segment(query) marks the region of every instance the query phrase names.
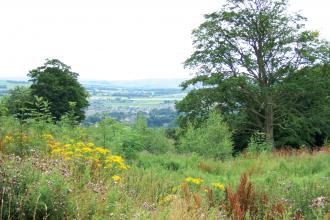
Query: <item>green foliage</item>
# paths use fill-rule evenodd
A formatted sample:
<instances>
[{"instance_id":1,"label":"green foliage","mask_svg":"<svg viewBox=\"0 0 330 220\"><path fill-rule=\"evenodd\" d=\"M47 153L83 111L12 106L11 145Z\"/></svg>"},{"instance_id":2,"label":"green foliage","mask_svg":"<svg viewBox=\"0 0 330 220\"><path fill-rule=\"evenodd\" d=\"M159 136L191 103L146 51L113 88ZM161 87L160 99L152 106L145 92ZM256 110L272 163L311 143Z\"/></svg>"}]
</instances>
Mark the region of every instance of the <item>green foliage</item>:
<instances>
[{"instance_id":1,"label":"green foliage","mask_svg":"<svg viewBox=\"0 0 330 220\"><path fill-rule=\"evenodd\" d=\"M162 129L150 128L147 127L147 122L143 115L139 114L137 117L137 120L135 124L131 126L125 125L114 120L114 119L103 117L103 120L97 123L95 126L93 125L87 128L88 133L92 136L93 142L100 146L104 146L110 149L116 153L123 155L125 158L130 160L136 158L137 153L145 150L151 153L155 153L155 154L167 152L171 147L170 141L166 138L165 131Z\"/></svg>"},{"instance_id":2,"label":"green foliage","mask_svg":"<svg viewBox=\"0 0 330 220\"><path fill-rule=\"evenodd\" d=\"M143 150L143 144L141 138L139 138L139 135L135 132L130 132L130 134L126 136L125 137L122 142L120 146L119 153L121 153L125 158L129 160L136 159L137 155L137 153Z\"/></svg>"},{"instance_id":3,"label":"green foliage","mask_svg":"<svg viewBox=\"0 0 330 220\"><path fill-rule=\"evenodd\" d=\"M80 120L78 116L77 116L75 112L76 106L76 102L69 102L69 108L68 112L65 113L61 118L61 122L63 122L69 125L74 126L78 124L79 124Z\"/></svg>"},{"instance_id":4,"label":"green foliage","mask_svg":"<svg viewBox=\"0 0 330 220\"><path fill-rule=\"evenodd\" d=\"M84 119L84 110L88 105L87 99L88 95L86 91L78 81L78 74L71 71L71 68L58 60L53 59L51 60L47 60L44 66L39 67L30 71L28 75L31 79L29 80L32 82L31 89L31 94L37 96L42 97L49 102L50 107L50 111L57 122L61 117L73 110L74 111L74 115L79 122ZM74 103L76 104L74 106L69 104Z\"/></svg>"},{"instance_id":5,"label":"green foliage","mask_svg":"<svg viewBox=\"0 0 330 220\"><path fill-rule=\"evenodd\" d=\"M188 126L188 128L183 136L179 141L179 150L185 152L195 152L201 155L212 157L220 159L224 159L230 157L232 153L232 136L227 124L224 121L224 120L220 114L216 112L211 112L208 117L208 118L199 128L195 128L191 125Z\"/></svg>"},{"instance_id":6,"label":"green foliage","mask_svg":"<svg viewBox=\"0 0 330 220\"><path fill-rule=\"evenodd\" d=\"M31 109L29 109L30 111L29 117L32 119L36 120L38 122L44 122L48 123L52 121L50 110L50 107L48 102L46 99L45 101L43 97L34 96L34 99L32 103L30 104L34 107Z\"/></svg>"},{"instance_id":7,"label":"green foliage","mask_svg":"<svg viewBox=\"0 0 330 220\"><path fill-rule=\"evenodd\" d=\"M277 145L287 145L296 147L305 145L310 147L317 146L321 146L325 144L326 138L330 136L330 72L329 65L317 65L311 68L305 68L290 75L285 79L283 83L276 86L276 101L278 110L276 114L277 121L275 122L281 125L275 128Z\"/></svg>"},{"instance_id":8,"label":"green foliage","mask_svg":"<svg viewBox=\"0 0 330 220\"><path fill-rule=\"evenodd\" d=\"M147 126L147 120L142 114L138 114L136 122L134 126L134 130L139 138L142 145L142 149L147 151L151 153L162 153L167 152L170 148L171 146L168 139L167 139L165 135L165 131L163 129L149 128Z\"/></svg>"},{"instance_id":9,"label":"green foliage","mask_svg":"<svg viewBox=\"0 0 330 220\"><path fill-rule=\"evenodd\" d=\"M250 137L250 141L247 150L251 153L262 153L271 152L273 149L273 144L269 142L266 137L266 134L265 134L261 132L256 132Z\"/></svg>"},{"instance_id":10,"label":"green foliage","mask_svg":"<svg viewBox=\"0 0 330 220\"><path fill-rule=\"evenodd\" d=\"M189 121L195 121L194 127L198 127L207 117L208 112L213 109L220 109L231 128L236 150L241 150L246 147L250 136L256 131L263 131L269 140L277 145L293 144L297 146L303 142L309 145L317 145L328 133L326 126L316 124L323 120L328 124L328 118L323 110L310 119L304 120L314 114L314 107L301 113L300 107L305 98L323 109L328 105L324 97L327 97L328 90L325 84L329 83L329 75L323 77L323 86L311 86L321 84L321 79L310 74L297 80L292 80L303 72L329 72L326 64L329 62L330 47L328 42L320 40L318 33L305 30L304 24L305 18L298 14L292 15L286 11L288 2L284 0L264 0L260 1L238 0L228 0L224 6L217 12L211 13L205 16L205 20L198 28L193 31L193 43L195 50L185 63L185 67L196 69L196 76L181 85L184 89L193 87L187 96L175 105L180 113L179 126L185 130ZM294 96L293 104L282 100L289 99ZM302 99L299 98L295 90L301 91ZM303 134L308 129L307 138L302 138ZM302 91L312 91L310 95ZM319 100L323 97L324 106Z\"/></svg>"},{"instance_id":11,"label":"green foliage","mask_svg":"<svg viewBox=\"0 0 330 220\"><path fill-rule=\"evenodd\" d=\"M30 109L34 108L33 107L32 102L33 104L33 97L31 93L31 90L27 87L22 87L24 86L20 87L15 87L14 89L10 90L8 96L4 99L4 103L9 114L21 119L27 119L29 116Z\"/></svg>"},{"instance_id":12,"label":"green foliage","mask_svg":"<svg viewBox=\"0 0 330 220\"><path fill-rule=\"evenodd\" d=\"M8 109L6 105L7 101L7 98L9 97L4 97L0 98L0 117L5 116L8 114Z\"/></svg>"},{"instance_id":13,"label":"green foliage","mask_svg":"<svg viewBox=\"0 0 330 220\"><path fill-rule=\"evenodd\" d=\"M147 119L149 128L150 127L165 127L169 128L177 126L176 125L175 121L177 116L177 112L176 111L171 109L172 108L163 108L161 109L152 109L148 114L148 119Z\"/></svg>"}]
</instances>

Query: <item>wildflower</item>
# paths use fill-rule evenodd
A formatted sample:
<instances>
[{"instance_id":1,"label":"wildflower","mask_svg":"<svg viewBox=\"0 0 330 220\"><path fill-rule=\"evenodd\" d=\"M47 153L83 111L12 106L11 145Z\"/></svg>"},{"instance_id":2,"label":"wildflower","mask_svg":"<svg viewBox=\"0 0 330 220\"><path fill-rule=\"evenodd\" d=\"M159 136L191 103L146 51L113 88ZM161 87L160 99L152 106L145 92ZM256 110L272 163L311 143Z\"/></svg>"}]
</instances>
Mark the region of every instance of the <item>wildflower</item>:
<instances>
[{"instance_id":1,"label":"wildflower","mask_svg":"<svg viewBox=\"0 0 330 220\"><path fill-rule=\"evenodd\" d=\"M200 178L196 178L188 177L184 180L187 182L194 183L192 184L201 185L199 184L203 183L204 180Z\"/></svg>"},{"instance_id":2,"label":"wildflower","mask_svg":"<svg viewBox=\"0 0 330 220\"><path fill-rule=\"evenodd\" d=\"M64 153L64 156L71 157L74 153L72 151L68 151Z\"/></svg>"},{"instance_id":3,"label":"wildflower","mask_svg":"<svg viewBox=\"0 0 330 220\"><path fill-rule=\"evenodd\" d=\"M65 144L64 146L65 148L69 148L73 145L69 144Z\"/></svg>"},{"instance_id":4,"label":"wildflower","mask_svg":"<svg viewBox=\"0 0 330 220\"><path fill-rule=\"evenodd\" d=\"M114 156L110 155L112 156L107 156L106 161L104 162L109 163L115 163L122 164L124 163L124 159L120 156Z\"/></svg>"},{"instance_id":5,"label":"wildflower","mask_svg":"<svg viewBox=\"0 0 330 220\"><path fill-rule=\"evenodd\" d=\"M84 147L83 149L82 147L82 151L86 153L89 153L93 151L92 148L88 147Z\"/></svg>"},{"instance_id":6,"label":"wildflower","mask_svg":"<svg viewBox=\"0 0 330 220\"><path fill-rule=\"evenodd\" d=\"M115 176L112 176L112 180L115 182L119 182L121 179L121 177L117 175L113 175Z\"/></svg>"},{"instance_id":7,"label":"wildflower","mask_svg":"<svg viewBox=\"0 0 330 220\"><path fill-rule=\"evenodd\" d=\"M212 186L216 189L223 191L225 188L224 184L218 183L212 183Z\"/></svg>"},{"instance_id":8,"label":"wildflower","mask_svg":"<svg viewBox=\"0 0 330 220\"><path fill-rule=\"evenodd\" d=\"M50 139L54 139L52 135L52 134L49 133L47 134L42 135L45 137L43 138Z\"/></svg>"},{"instance_id":9,"label":"wildflower","mask_svg":"<svg viewBox=\"0 0 330 220\"><path fill-rule=\"evenodd\" d=\"M4 142L7 143L11 143L13 140L13 136L9 135L6 135L4 139Z\"/></svg>"},{"instance_id":10,"label":"wildflower","mask_svg":"<svg viewBox=\"0 0 330 220\"><path fill-rule=\"evenodd\" d=\"M92 143L85 143L81 142L75 143L73 141L69 142L71 144L64 144L53 139L48 141L48 145L51 149L51 154L54 156L61 156L65 160L77 160L74 162L80 163L91 164L95 167L110 169L110 172L118 172L123 171L129 169L129 167L121 156L117 155L112 155L110 150L106 149L102 147L97 147ZM119 181L120 177L113 176L114 181Z\"/></svg>"},{"instance_id":11,"label":"wildflower","mask_svg":"<svg viewBox=\"0 0 330 220\"><path fill-rule=\"evenodd\" d=\"M99 147L97 147L96 146L95 151L101 154L105 154L104 155L110 152L109 150Z\"/></svg>"},{"instance_id":12,"label":"wildflower","mask_svg":"<svg viewBox=\"0 0 330 220\"><path fill-rule=\"evenodd\" d=\"M124 163L124 161L122 157L120 156L113 156L112 158L113 162L120 163L118 164Z\"/></svg>"},{"instance_id":13,"label":"wildflower","mask_svg":"<svg viewBox=\"0 0 330 220\"><path fill-rule=\"evenodd\" d=\"M52 152L54 154L63 152L62 151L62 149L56 148L57 149L53 149Z\"/></svg>"},{"instance_id":14,"label":"wildflower","mask_svg":"<svg viewBox=\"0 0 330 220\"><path fill-rule=\"evenodd\" d=\"M319 197L318 197L312 200L312 204L308 207L313 208L321 208L326 205L327 201L327 198L322 196L321 196Z\"/></svg>"},{"instance_id":15,"label":"wildflower","mask_svg":"<svg viewBox=\"0 0 330 220\"><path fill-rule=\"evenodd\" d=\"M120 171L121 170L126 170L130 167L128 165L122 164L119 166Z\"/></svg>"},{"instance_id":16,"label":"wildflower","mask_svg":"<svg viewBox=\"0 0 330 220\"><path fill-rule=\"evenodd\" d=\"M76 144L78 148L82 148L81 147L85 146L84 143L80 142L79 142Z\"/></svg>"}]
</instances>

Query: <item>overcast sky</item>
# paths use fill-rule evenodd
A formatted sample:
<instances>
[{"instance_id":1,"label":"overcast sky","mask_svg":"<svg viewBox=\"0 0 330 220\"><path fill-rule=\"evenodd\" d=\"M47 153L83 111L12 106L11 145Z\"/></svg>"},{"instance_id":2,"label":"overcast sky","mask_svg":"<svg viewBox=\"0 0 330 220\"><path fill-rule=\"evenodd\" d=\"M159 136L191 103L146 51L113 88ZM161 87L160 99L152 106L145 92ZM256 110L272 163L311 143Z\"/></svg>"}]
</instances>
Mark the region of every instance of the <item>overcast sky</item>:
<instances>
[{"instance_id":1,"label":"overcast sky","mask_svg":"<svg viewBox=\"0 0 330 220\"><path fill-rule=\"evenodd\" d=\"M191 30L199 25L203 20L203 14L218 10L224 1L218 0L81 0L0 0L0 78L11 77L25 77L28 71L43 64L45 58L56 58L71 66L73 70L79 73L81 79L115 80L124 79L169 78L188 78L190 70L184 70L182 63L192 53L191 38ZM330 40L330 15L329 10L330 2L326 0L290 0L291 6L296 11L300 10L302 14L309 19L308 28L314 30L319 30L322 37Z\"/></svg>"}]
</instances>

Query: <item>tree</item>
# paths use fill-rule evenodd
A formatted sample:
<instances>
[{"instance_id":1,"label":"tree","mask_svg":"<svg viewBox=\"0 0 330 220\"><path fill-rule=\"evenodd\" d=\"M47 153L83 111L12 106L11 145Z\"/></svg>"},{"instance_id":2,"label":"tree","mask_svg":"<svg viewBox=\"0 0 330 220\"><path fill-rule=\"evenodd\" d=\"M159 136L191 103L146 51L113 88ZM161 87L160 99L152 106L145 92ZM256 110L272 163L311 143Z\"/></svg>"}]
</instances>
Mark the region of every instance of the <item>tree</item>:
<instances>
[{"instance_id":1,"label":"tree","mask_svg":"<svg viewBox=\"0 0 330 220\"><path fill-rule=\"evenodd\" d=\"M183 89L193 85L202 85L203 90L194 90L189 93L196 93L200 96L208 97L205 102L201 100L199 108L204 104L208 107L216 106L224 111L231 112L232 117L243 119L249 118L253 120L244 120L252 129L258 129L265 132L268 141L274 142L274 126L277 126L274 117L280 109L278 109L274 99L276 85L281 83L293 72L318 63L326 63L330 61L329 43L319 40L319 32L307 31L304 26L305 18L298 14L290 15L287 11L287 0L228 0L220 11L209 14L205 16L206 21L193 31L195 52L185 62L185 66L197 70L196 77L183 83ZM177 105L179 110L184 109L183 103L188 101L185 100ZM218 96L214 96L204 93L208 90ZM193 98L188 96L189 104Z\"/></svg>"},{"instance_id":2,"label":"tree","mask_svg":"<svg viewBox=\"0 0 330 220\"><path fill-rule=\"evenodd\" d=\"M75 116L79 122L83 120L85 116L84 114L84 110L88 105L88 99L87 101L88 94L81 84L78 81L78 74L71 71L70 67L60 61L55 59L47 60L44 65L35 69L31 70L28 75L31 79L29 80L32 82L31 89L31 93L36 96L41 97L48 101L50 107L50 111L55 120L60 120L62 116L69 113L72 109L72 103L75 103L73 111Z\"/></svg>"}]
</instances>

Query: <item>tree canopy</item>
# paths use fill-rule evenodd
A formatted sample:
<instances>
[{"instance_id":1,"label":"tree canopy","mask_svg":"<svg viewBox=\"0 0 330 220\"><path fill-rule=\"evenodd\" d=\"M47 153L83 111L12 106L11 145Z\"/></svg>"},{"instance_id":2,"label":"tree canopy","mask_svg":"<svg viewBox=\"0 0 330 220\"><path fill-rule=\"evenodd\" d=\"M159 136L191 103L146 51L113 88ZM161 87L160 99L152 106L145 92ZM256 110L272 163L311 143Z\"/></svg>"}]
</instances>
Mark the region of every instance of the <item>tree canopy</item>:
<instances>
[{"instance_id":1,"label":"tree canopy","mask_svg":"<svg viewBox=\"0 0 330 220\"><path fill-rule=\"evenodd\" d=\"M181 85L185 89L193 85L194 88L185 99L177 104L177 109L183 113L179 121L183 127L188 120L203 121L211 108L219 108L227 119L235 133L234 138L238 142L250 135L255 131L263 131L271 142L280 134L273 134L282 128L288 123L283 118L288 120L285 108L289 106L292 111L298 106L290 106L281 99L284 89L287 95L294 95L294 91L285 86L294 83L297 87L302 88L307 85L303 79L296 81L289 81L304 71L309 71L312 66L319 65L312 72L320 69L322 65L329 63L330 59L330 49L328 42L320 40L318 32L306 30L304 23L307 19L298 14L289 14L287 8L288 0L227 0L225 4L220 11L205 15L205 20L198 28L193 31L193 43L195 50L191 56L185 61L185 67L196 70L196 76ZM316 94L322 94L327 91L320 91L323 87L314 89ZM308 75L308 81L319 80L312 75Z\"/></svg>"},{"instance_id":2,"label":"tree canopy","mask_svg":"<svg viewBox=\"0 0 330 220\"><path fill-rule=\"evenodd\" d=\"M73 111L75 116L78 121L82 121L85 117L84 113L84 109L88 106L88 99L87 101L88 94L82 85L78 81L78 74L71 71L71 68L67 65L56 59L46 60L44 65L35 69L31 70L28 75L31 79L29 80L32 82L31 87L31 93L35 96L42 97L49 102L50 111L55 120L60 120L62 116L69 113Z\"/></svg>"}]
</instances>

